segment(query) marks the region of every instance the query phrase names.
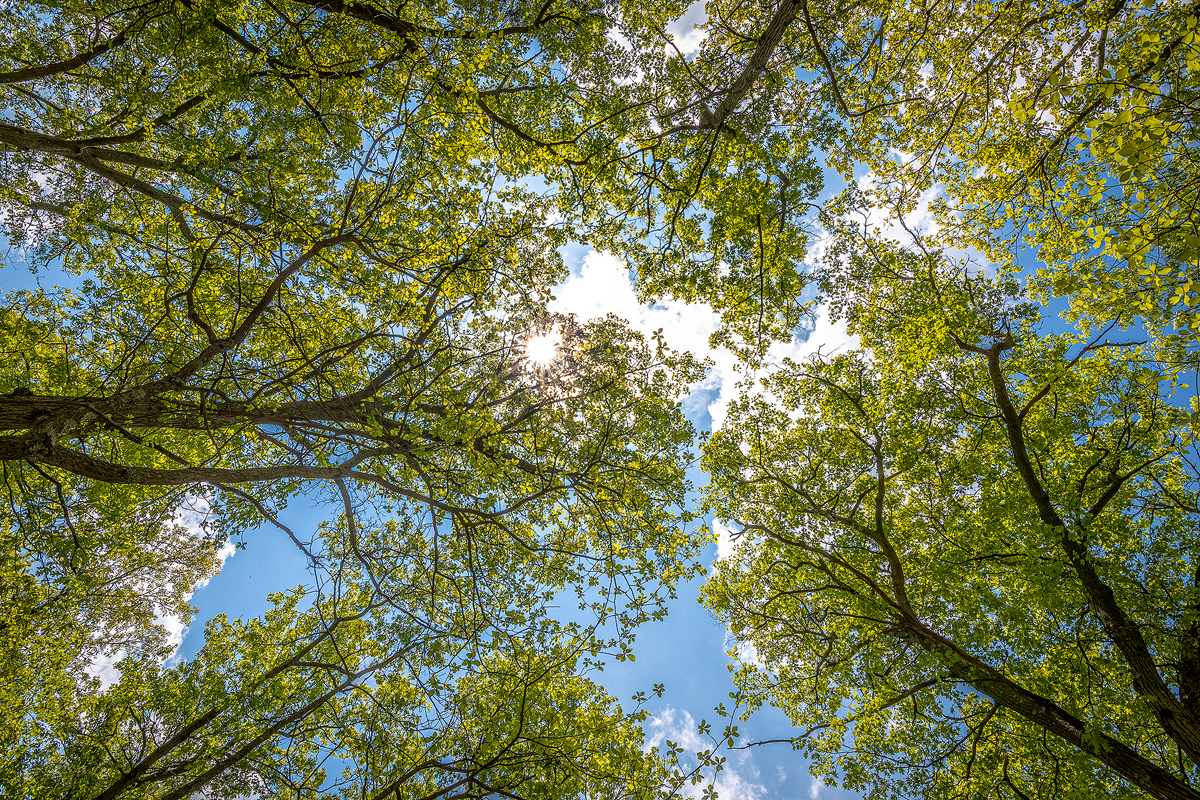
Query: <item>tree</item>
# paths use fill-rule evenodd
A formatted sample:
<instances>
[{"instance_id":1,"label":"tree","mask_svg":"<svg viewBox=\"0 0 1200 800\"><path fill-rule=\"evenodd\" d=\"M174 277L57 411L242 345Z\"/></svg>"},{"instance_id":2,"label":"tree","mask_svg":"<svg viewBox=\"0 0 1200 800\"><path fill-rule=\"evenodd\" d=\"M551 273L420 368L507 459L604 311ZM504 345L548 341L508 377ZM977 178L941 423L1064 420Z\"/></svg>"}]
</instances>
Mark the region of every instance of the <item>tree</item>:
<instances>
[{"instance_id":1,"label":"tree","mask_svg":"<svg viewBox=\"0 0 1200 800\"><path fill-rule=\"evenodd\" d=\"M838 111L839 133L824 140L832 163L848 178L863 162L873 170L874 193L851 187L823 219L835 240L821 269L824 297L862 339L862 351L767 372L765 397L744 397L706 450L709 508L744 542L708 584L706 600L754 654L737 680L752 707L768 701L789 712L801 731L796 742L851 785L899 794L1031 796L1106 790L1193 797L1191 607L1195 590L1195 554L1186 540L1196 513L1190 423L1173 394L1180 371L1194 364L1195 185L1195 7L1125 4L856 4L823 11L781 3L774 8L796 49L787 51L809 98ZM935 184L944 194L934 206L941 231L905 252L844 227L842 216L874 202L901 216ZM1079 335L1046 335L1028 301L1067 297ZM992 282L924 247L976 247L1003 276ZM1120 338L1141 340L1140 347L1110 348ZM1032 267L1019 254L1028 245L1039 257ZM1027 289L1015 282L1022 266L1030 272ZM791 109L775 106L782 125Z\"/></svg>"},{"instance_id":2,"label":"tree","mask_svg":"<svg viewBox=\"0 0 1200 800\"><path fill-rule=\"evenodd\" d=\"M0 184L13 243L7 261L75 275L75 287L9 292L0 308L0 461L3 472L5 758L0 784L22 797L70 792L95 798L340 792L357 796L620 795L658 791L660 761L637 753L634 722L583 675L607 652L626 659L635 627L662 610L701 545L683 505L690 428L677 404L700 365L607 319L584 324L547 312L550 288L564 276L552 203L517 183L608 146L607 130L587 127L627 105L633 59L606 36L619 12L568 3L531 8L471 4L391 10L360 4L182 2L9 5L0 11L0 81L5 85ZM167 668L159 614L187 615L186 594L217 567L217 547L265 522L277 525L309 556L315 583L279 598L266 618L210 624L203 652L189 663ZM299 495L340 509L313 533L286 528L277 513ZM124 652L119 683L106 691L82 672L96 654ZM572 591L592 619L566 625L547 618L546 603ZM553 362L539 365L524 355L528 338L552 331L562 340ZM206 526L183 526L179 509L192 505ZM631 6L633 24L659 24Z\"/></svg>"},{"instance_id":3,"label":"tree","mask_svg":"<svg viewBox=\"0 0 1200 800\"><path fill-rule=\"evenodd\" d=\"M1194 414L1178 394L1180 369L1196 369L1196 354L1175 340L1125 334L1113 323L1093 337L1044 332L1038 307L1022 298L1015 276L973 270L915 242L908 250L845 226L826 261L831 286L850 287L843 309L861 348L784 365L765 382L771 396L742 398L705 451L709 509L732 526L737 551L720 562L703 596L739 641L754 648L735 676L750 708L768 702L786 711L799 730L793 745L813 757L822 775L881 797L1197 797L1197 604L1200 600L1200 556L1193 533L1198 512Z\"/></svg>"},{"instance_id":4,"label":"tree","mask_svg":"<svg viewBox=\"0 0 1200 800\"><path fill-rule=\"evenodd\" d=\"M64 680L65 696L39 699L6 708L4 773L6 790L22 796L145 797L238 796L475 797L654 796L667 778L661 758L641 751L641 708L627 714L593 682L577 674L577 645L542 618L505 630L456 603L448 587L432 587L426 570L414 571L413 584L372 594L350 575L339 574L314 594L300 590L271 597L276 607L256 621L214 619L207 628L205 645L195 659L166 670L155 657L129 657L120 662L121 679L104 693ZM60 649L48 636L31 655L36 658ZM519 586L507 612L519 614ZM503 632L499 641L478 634ZM44 624L44 615L30 615L34 624Z\"/></svg>"}]
</instances>

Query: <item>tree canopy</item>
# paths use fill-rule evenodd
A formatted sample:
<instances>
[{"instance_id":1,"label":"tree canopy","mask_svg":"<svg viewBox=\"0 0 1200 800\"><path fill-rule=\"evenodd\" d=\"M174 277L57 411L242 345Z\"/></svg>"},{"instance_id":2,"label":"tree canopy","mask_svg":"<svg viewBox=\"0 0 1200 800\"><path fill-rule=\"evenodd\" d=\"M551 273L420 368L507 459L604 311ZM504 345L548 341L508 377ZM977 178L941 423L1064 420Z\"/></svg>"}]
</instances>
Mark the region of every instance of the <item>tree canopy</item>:
<instances>
[{"instance_id":1,"label":"tree canopy","mask_svg":"<svg viewBox=\"0 0 1200 800\"><path fill-rule=\"evenodd\" d=\"M846 318L859 348L769 370L760 393L744 396L706 449L708 509L730 525L739 545L706 586L705 600L745 646L736 680L750 708L769 702L787 712L798 729L793 744L810 755L823 775L876 796L987 797L1133 796L1196 797L1195 606L1197 594L1195 400L1183 374L1196 369L1192 286L1196 276L1194 183L1195 8L1170 4L1082 4L856 7L826 46L819 78L846 124L831 152L845 172L859 159L873 168L871 186L853 186L826 209L828 238L817 274L833 312ZM923 192L936 185L935 231L909 231L904 221ZM1035 303L1063 302L1074 331L1053 333L1048 309ZM872 221L881 215L905 238L891 242Z\"/></svg>"},{"instance_id":2,"label":"tree canopy","mask_svg":"<svg viewBox=\"0 0 1200 800\"><path fill-rule=\"evenodd\" d=\"M659 614L678 579L691 573L698 540L688 528L684 450L693 436L676 399L698 375L695 359L645 342L614 318L581 322L548 314L549 289L564 275L550 203L517 183L540 169L542 148L509 146L534 136L557 140L578 115L556 93L592 102L578 84L613 84L632 67L588 9L419 8L401 18L363 6L172 3L5 7L4 195L16 259L79 276L74 287L9 292L1 309L5 572L5 784L20 796L188 797L198 792L305 797L316 791L368 796L621 795L653 791L661 765L638 751L635 721L574 667L606 650L625 658L635 625ZM217 548L265 521L281 526L310 561L314 582L278 597L264 619L211 622L199 657L165 670L161 614L189 615L184 596L215 570ZM332 502L339 511L315 532L287 529L278 514L294 498ZM108 690L81 676L91 658L121 651L120 682ZM575 591L592 622L560 623L546 615L546 602ZM525 357L525 339L554 328L563 342L552 366ZM206 527L180 525L179 508L196 506ZM602 109L622 98L620 89L593 99ZM570 152L588 149L585 130Z\"/></svg>"},{"instance_id":3,"label":"tree canopy","mask_svg":"<svg viewBox=\"0 0 1200 800\"><path fill-rule=\"evenodd\" d=\"M1101 0L989 3L707 2L699 47L683 52L669 32L689 4L224 0L102 1L0 6L0 212L11 243L3 267L65 276L58 286L7 292L0 303L0 664L0 785L17 797L641 797L683 792L691 777L668 751L642 750L643 700L625 710L592 679L604 658L630 659L638 625L659 618L710 542L687 498L696 433L679 405L706 365L614 317L583 321L549 310L570 241L610 250L630 265L640 297L707 302L723 319L713 343L739 355L746 379L724 425L699 442L709 480L702 510L735 531L736 553L718 563L701 596L748 654L734 675L743 709L775 704L799 727L794 740L825 778L881 797L1200 796L1200 577L1194 413L1183 376L1195 368L1200 243L1194 137L1200 55L1196 5ZM191 616L187 595L219 568L221 548L274 525L304 554L312 576L257 619L213 619L195 659L173 663L161 619ZM845 319L860 346L800 363L774 360L771 345L803 335L818 306ZM891 240L866 218L899 226L933 188L936 227ZM315 530L293 530L280 515L290 501L332 508ZM85 672L98 657L121 655L119 681L104 687ZM525 349L543 334L559 344L548 361ZM1071 331L1050 331L1051 303L1063 308ZM573 597L582 614L558 619L561 597ZM849 186L829 199L830 176Z\"/></svg>"},{"instance_id":4,"label":"tree canopy","mask_svg":"<svg viewBox=\"0 0 1200 800\"><path fill-rule=\"evenodd\" d=\"M862 349L801 364L787 363L768 379L773 399L745 398L706 451L711 508L733 526L740 545L705 588L706 600L756 654L735 676L752 704L771 702L786 710L800 731L794 743L812 753L823 772L879 796L1127 796L1194 797L1197 566L1193 532L1196 501L1193 411L1179 407L1171 375L1183 365L1194 370L1196 354L1178 345L1106 330L1093 337L1043 333L1037 309L1016 300L1013 281L957 272L938 255L876 249L864 262L872 276L849 312Z\"/></svg>"}]
</instances>

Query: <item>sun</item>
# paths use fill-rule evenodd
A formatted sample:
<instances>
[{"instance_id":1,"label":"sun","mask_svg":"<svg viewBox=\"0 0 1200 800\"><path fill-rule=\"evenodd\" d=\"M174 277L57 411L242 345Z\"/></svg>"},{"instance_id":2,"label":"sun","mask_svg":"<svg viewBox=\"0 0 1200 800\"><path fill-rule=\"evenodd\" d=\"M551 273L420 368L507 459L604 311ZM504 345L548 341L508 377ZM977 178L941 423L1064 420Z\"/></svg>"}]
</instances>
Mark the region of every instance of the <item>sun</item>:
<instances>
[{"instance_id":1,"label":"sun","mask_svg":"<svg viewBox=\"0 0 1200 800\"><path fill-rule=\"evenodd\" d=\"M535 366L544 368L550 365L554 360L562 343L562 337L556 325L549 331L543 334L529 338L525 344L525 358Z\"/></svg>"}]
</instances>

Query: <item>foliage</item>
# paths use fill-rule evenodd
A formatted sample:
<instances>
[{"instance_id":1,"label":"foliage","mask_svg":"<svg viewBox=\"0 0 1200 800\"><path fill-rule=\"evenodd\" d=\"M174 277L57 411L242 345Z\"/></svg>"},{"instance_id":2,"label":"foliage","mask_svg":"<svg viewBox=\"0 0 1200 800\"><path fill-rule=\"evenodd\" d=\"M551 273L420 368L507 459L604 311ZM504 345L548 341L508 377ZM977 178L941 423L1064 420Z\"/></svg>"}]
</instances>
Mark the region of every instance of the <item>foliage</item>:
<instances>
[{"instance_id":1,"label":"foliage","mask_svg":"<svg viewBox=\"0 0 1200 800\"><path fill-rule=\"evenodd\" d=\"M165 671L154 659L125 658L118 683L104 691L84 686L52 716L42 716L7 759L9 789L22 796L191 797L200 789L215 795L384 797L489 796L498 792L525 797L595 796L627 797L652 795L663 778L657 759L640 751L640 709L626 715L598 686L574 673L575 654L534 625L496 645L462 651L462 620L441 619L441 631L402 622L384 610L397 602L350 585L345 590L321 591L315 599L300 590L273 596L274 609L260 619L230 622L219 616L207 625L205 646L195 659Z\"/></svg>"},{"instance_id":2,"label":"foliage","mask_svg":"<svg viewBox=\"0 0 1200 800\"><path fill-rule=\"evenodd\" d=\"M1075 315L1103 327L1112 308L1125 309L1124 325L1140 314L1152 323L1197 328L1194 291L1200 243L1197 213L1196 102L1200 47L1195 4L1115 1L1067 3L1053 1L992 4L867 3L847 9L839 36L828 40L822 82L846 121L846 135L835 141L834 159L845 175L861 160L872 166L881 197L907 211L921 191L937 184L945 195L937 206L945 242L978 247L992 262L1037 268L1036 291L1070 299ZM1021 255L1027 247L1037 254L1036 264Z\"/></svg>"},{"instance_id":3,"label":"foliage","mask_svg":"<svg viewBox=\"0 0 1200 800\"><path fill-rule=\"evenodd\" d=\"M1197 511L1194 413L1174 396L1180 369L1196 369L1196 354L1173 340L1122 336L1114 325L1094 337L1042 331L1038 307L1021 300L1012 276L989 277L915 246L905 250L846 228L829 251L831 281L853 286L844 306L860 349L783 366L766 380L770 397L744 397L705 451L710 509L733 526L737 552L722 561L704 591L705 600L757 656L740 666L735 679L752 707L766 701L785 710L799 730L793 744L814 758L821 775L880 797L1195 796L1196 610L1200 557L1191 535Z\"/></svg>"},{"instance_id":4,"label":"foliage","mask_svg":"<svg viewBox=\"0 0 1200 800\"><path fill-rule=\"evenodd\" d=\"M830 233L817 274L831 311L848 318L861 350L764 371L761 393L744 396L706 448L708 510L731 525L740 546L707 584L705 599L753 654L736 676L747 702L783 707L799 728L796 741L832 779L885 796L1195 796L1196 727L1192 665L1196 555L1188 543L1196 512L1192 418L1178 376L1194 366L1196 235L1194 112L1197 8L1183 4L1021 2L998 4L855 3L827 10L824 20L802 3L790 22L803 27L789 63L808 95L836 111L840 131L825 141L830 163L848 179L866 162L871 178L851 185L820 219ZM897 224L936 185L936 233L923 232L906 251L846 222L859 214ZM1047 333L1034 302L1055 297L1066 297L1073 333ZM982 253L995 278L938 254L946 245Z\"/></svg>"},{"instance_id":5,"label":"foliage","mask_svg":"<svg viewBox=\"0 0 1200 800\"><path fill-rule=\"evenodd\" d=\"M636 727L646 710L623 711L585 676L609 657L628 659L637 625L660 617L705 543L685 502L692 432L677 403L704 365L609 318L584 322L548 311L553 287L567 275L557 250L571 240L610 250L629 263L644 301L667 295L711 305L725 322L713 340L741 356L748 392L705 446L709 511L735 526L740 548L710 579L704 600L758 656L738 671L736 701L784 707L824 776L884 796L1193 796L1200 739L1194 475L1193 413L1174 392L1193 363L1200 257L1194 141L1199 7L1145 2L863 3L708 3L699 46L683 53L668 31L687 3L378 3L371 0L104 0L0 7L0 205L11 244L4 265L65 276L64 286L9 292L0 304L0 458L6 503L0 517L1 786L19 796L163 797L265 795L622 797L676 792L701 773L675 770L678 747L643 755ZM314 577L257 620L214 620L195 660L169 663L163 617L189 618L191 589L219 569L221 548L272 523L304 552ZM819 301L848 319L861 349L774 369L768 347L800 331ZM848 225L848 215L882 205L901 218L935 184L938 233L905 249ZM299 497L338 509L311 532L287 528L279 513ZM1073 333L1046 333L1034 301L1066 296ZM867 165L872 175L822 209L823 160L848 180ZM549 365L527 358L523 343L554 328L563 343ZM85 674L102 656L122 656L119 682L106 688ZM981 252L991 273L950 262L938 246ZM548 606L573 595L584 613L572 623L553 619ZM817 227L825 229L824 263L806 264ZM721 768L715 747L699 766Z\"/></svg>"},{"instance_id":6,"label":"foliage","mask_svg":"<svg viewBox=\"0 0 1200 800\"><path fill-rule=\"evenodd\" d=\"M161 797L326 794L440 796L631 795L659 791L662 761L639 753L635 722L582 675L609 656L628 659L635 626L662 614L678 580L693 573L700 540L688 527L685 469L692 433L677 400L701 370L694 358L647 342L613 317L584 323L547 312L550 288L563 277L564 226L547 222L556 206L521 183L583 163L613 140L587 123L627 104L634 61L608 35L618 17L656 29L661 19L630 6L431 4L392 11L357 3L186 2L9 4L0 10L0 81L4 86L0 183L12 244L7 263L67 273L69 286L9 292L0 307L0 454L4 479L6 751L0 785L19 796ZM189 663L167 666L162 616L189 617L188 594L218 567L218 547L274 523L307 555L315 584L283 597L265 618L210 624L204 649ZM297 496L341 509L315 531L291 531L278 513ZM523 356L524 340L554 326L564 341L553 363L540 367ZM105 690L83 670L100 655L122 656L119 683ZM584 614L571 625L546 618L546 603L574 592ZM180 525L182 505L196 506L205 525Z\"/></svg>"}]
</instances>

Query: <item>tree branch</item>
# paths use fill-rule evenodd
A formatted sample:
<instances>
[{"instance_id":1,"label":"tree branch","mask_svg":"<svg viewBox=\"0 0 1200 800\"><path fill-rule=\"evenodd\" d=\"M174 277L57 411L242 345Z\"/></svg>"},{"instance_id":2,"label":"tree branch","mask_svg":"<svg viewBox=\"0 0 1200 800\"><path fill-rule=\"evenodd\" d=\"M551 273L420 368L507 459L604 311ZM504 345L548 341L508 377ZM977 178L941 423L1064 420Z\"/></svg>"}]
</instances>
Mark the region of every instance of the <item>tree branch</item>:
<instances>
[{"instance_id":1,"label":"tree branch","mask_svg":"<svg viewBox=\"0 0 1200 800\"><path fill-rule=\"evenodd\" d=\"M1111 587L1102 580L1095 568L1091 554L1084 543L1074 537L1038 478L1023 440L1022 421L1010 398L1000 363L1000 354L1011 345L1001 342L984 351L996 402L1000 410L1014 463L1038 512L1040 520L1057 532L1060 544L1073 566L1082 586L1106 630L1123 655L1132 675L1132 682L1139 695L1149 698L1152 711L1165 732L1180 745L1194 762L1200 763L1200 718L1182 704L1172 692L1159 672L1139 627L1118 603ZM1087 533L1081 522L1078 532Z\"/></svg>"}]
</instances>

